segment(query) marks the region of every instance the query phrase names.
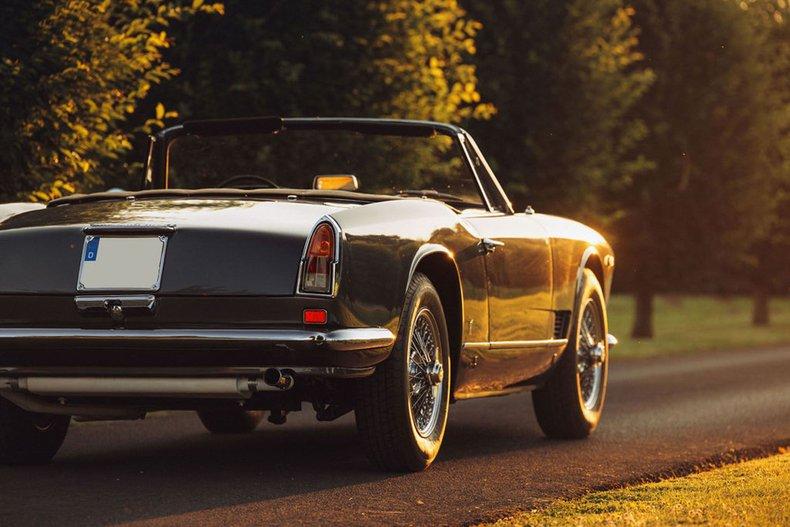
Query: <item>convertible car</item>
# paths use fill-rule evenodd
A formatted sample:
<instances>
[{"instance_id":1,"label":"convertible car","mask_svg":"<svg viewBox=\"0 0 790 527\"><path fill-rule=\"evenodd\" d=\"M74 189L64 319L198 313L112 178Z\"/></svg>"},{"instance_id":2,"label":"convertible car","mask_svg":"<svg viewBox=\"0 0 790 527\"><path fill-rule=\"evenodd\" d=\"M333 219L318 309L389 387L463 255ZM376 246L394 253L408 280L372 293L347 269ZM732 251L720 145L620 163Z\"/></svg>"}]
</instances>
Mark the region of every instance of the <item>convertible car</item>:
<instances>
[{"instance_id":1,"label":"convertible car","mask_svg":"<svg viewBox=\"0 0 790 527\"><path fill-rule=\"evenodd\" d=\"M613 250L597 232L571 220L514 209L473 139L460 127L436 122L376 119L267 117L185 122L153 136L140 190L69 196L0 218L0 463L39 463L51 460L64 440L70 420L139 419L156 410L195 410L209 432L251 433L265 416L276 425L308 403L322 422L354 411L360 439L371 462L388 471L419 471L432 464L442 444L451 402L530 390L536 418L547 437L583 438L597 427L604 403L609 352L617 341L608 333L606 307L614 266Z\"/></svg>"}]
</instances>

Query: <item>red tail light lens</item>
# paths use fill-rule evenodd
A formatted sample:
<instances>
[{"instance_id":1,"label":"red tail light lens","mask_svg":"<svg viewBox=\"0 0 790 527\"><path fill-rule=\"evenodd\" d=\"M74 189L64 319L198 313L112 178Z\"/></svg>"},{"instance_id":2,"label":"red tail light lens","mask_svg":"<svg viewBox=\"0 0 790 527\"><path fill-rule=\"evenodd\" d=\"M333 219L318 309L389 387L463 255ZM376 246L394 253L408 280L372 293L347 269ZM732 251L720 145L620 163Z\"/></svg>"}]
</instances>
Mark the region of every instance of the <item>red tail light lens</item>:
<instances>
[{"instance_id":1,"label":"red tail light lens","mask_svg":"<svg viewBox=\"0 0 790 527\"><path fill-rule=\"evenodd\" d=\"M329 223L322 223L315 229L309 242L303 265L303 272L300 290L304 292L312 293L331 294L333 284L333 269L335 250L335 232Z\"/></svg>"},{"instance_id":2,"label":"red tail light lens","mask_svg":"<svg viewBox=\"0 0 790 527\"><path fill-rule=\"evenodd\" d=\"M306 309L303 313L303 323L313 325L323 325L327 323L328 318L328 314L326 310L322 309Z\"/></svg>"}]
</instances>

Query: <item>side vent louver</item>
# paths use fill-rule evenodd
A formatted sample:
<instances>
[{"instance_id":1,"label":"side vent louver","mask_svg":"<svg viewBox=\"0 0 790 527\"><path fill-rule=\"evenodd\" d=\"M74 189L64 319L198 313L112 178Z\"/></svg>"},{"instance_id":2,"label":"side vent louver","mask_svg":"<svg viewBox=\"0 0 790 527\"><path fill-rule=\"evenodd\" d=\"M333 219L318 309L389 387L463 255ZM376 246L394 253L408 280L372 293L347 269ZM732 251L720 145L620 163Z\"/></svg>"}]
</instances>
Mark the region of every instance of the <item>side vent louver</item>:
<instances>
[{"instance_id":1,"label":"side vent louver","mask_svg":"<svg viewBox=\"0 0 790 527\"><path fill-rule=\"evenodd\" d=\"M554 327L554 339L563 339L567 337L569 323L570 321L570 311L559 311L555 312Z\"/></svg>"}]
</instances>

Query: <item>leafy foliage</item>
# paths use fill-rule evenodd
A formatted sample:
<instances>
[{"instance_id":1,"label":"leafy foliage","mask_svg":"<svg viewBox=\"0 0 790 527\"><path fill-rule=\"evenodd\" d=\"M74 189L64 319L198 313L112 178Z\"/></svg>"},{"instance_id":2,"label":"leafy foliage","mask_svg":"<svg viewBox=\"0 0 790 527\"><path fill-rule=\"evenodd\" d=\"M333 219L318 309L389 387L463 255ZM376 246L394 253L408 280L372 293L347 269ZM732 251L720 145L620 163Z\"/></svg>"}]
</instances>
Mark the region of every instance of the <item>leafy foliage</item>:
<instances>
[{"instance_id":1,"label":"leafy foliage","mask_svg":"<svg viewBox=\"0 0 790 527\"><path fill-rule=\"evenodd\" d=\"M7 199L28 193L34 199L45 200L99 183L98 167L108 171L121 169L123 155L130 150L130 131L122 125L153 86L173 77L178 71L163 60L162 51L171 44L165 29L172 22L200 12L222 13L222 4L209 4L196 0L189 6L166 0L43 0L38 2L19 1L3 2L0 6L0 33L2 40L0 51L0 116L4 125L0 133L0 196ZM143 129L160 126L164 117L176 115L159 106L153 117L140 123Z\"/></svg>"},{"instance_id":2,"label":"leafy foliage","mask_svg":"<svg viewBox=\"0 0 790 527\"><path fill-rule=\"evenodd\" d=\"M473 16L481 20L484 26L477 39L479 52L476 59L485 94L498 109L498 115L489 122L470 125L499 178L519 205L534 204L540 211L559 212L600 223L603 202L599 199L603 189L627 183L649 164L632 150L646 132L644 124L629 113L653 80L653 74L645 65L637 44L638 31L633 22L634 10L620 0L591 2L584 0L544 0L525 2L514 0L472 0L467 3Z\"/></svg>"},{"instance_id":3,"label":"leafy foliage","mask_svg":"<svg viewBox=\"0 0 790 527\"><path fill-rule=\"evenodd\" d=\"M180 44L167 54L171 63L183 70L181 77L156 91L157 97L185 117L198 118L258 115L309 116L362 116L422 118L456 122L465 117L488 117L493 111L491 105L481 102L475 68L468 60L475 51L474 40L480 24L468 17L455 0L400 0L384 2L369 0L327 2L319 0L250 2L231 0L225 3L227 15L221 19L198 17L178 26L175 35Z\"/></svg>"},{"instance_id":4,"label":"leafy foliage","mask_svg":"<svg viewBox=\"0 0 790 527\"><path fill-rule=\"evenodd\" d=\"M770 185L772 168L769 155L772 132L772 106L766 94L770 92L770 69L762 58L766 35L757 29L736 2L713 0L690 2L682 0L641 0L636 3L638 23L642 29L640 45L658 79L636 110L651 132L641 148L656 165L647 176L634 181L619 197L625 212L617 230L625 250L621 252L621 277L653 289L682 288L712 291L727 290L741 273L750 245L748 240L765 231L772 204Z\"/></svg>"},{"instance_id":5,"label":"leafy foliage","mask_svg":"<svg viewBox=\"0 0 790 527\"><path fill-rule=\"evenodd\" d=\"M482 26L478 21L468 18L455 0L398 0L378 4L382 26L374 34L373 46L376 55L373 62L376 73L393 92L382 111L386 116L402 117L452 122L458 122L466 118L489 118L494 112L493 105L482 102L477 86L476 67L467 61L476 51L474 38Z\"/></svg>"},{"instance_id":6,"label":"leafy foliage","mask_svg":"<svg viewBox=\"0 0 790 527\"><path fill-rule=\"evenodd\" d=\"M770 217L768 227L762 235L753 239L752 250L753 258L749 258L751 282L757 292L766 294L772 291L780 293L790 293L790 273L786 272L790 265L790 223L787 212L790 208L790 3L784 0L752 0L738 3L741 8L751 14L756 31L766 34L766 43L761 49L760 61L769 68L769 89L761 95L766 99L767 112L764 118L768 121L763 139L768 151L770 186L767 198L763 203Z\"/></svg>"},{"instance_id":7,"label":"leafy foliage","mask_svg":"<svg viewBox=\"0 0 790 527\"><path fill-rule=\"evenodd\" d=\"M474 38L481 25L468 17L456 0L412 0L327 2L319 0L252 2L226 0L226 15L220 19L199 16L176 26L173 33L179 45L168 52L168 61L184 71L179 77L155 90L152 100L160 100L186 118L222 118L254 115L380 117L428 119L457 122L464 118L485 119L494 113L492 105L485 103L477 89L476 69L469 61L475 51ZM400 172L420 173L418 168L445 157L450 142L443 140L398 150ZM364 188L370 189L387 179L384 172L373 171L358 175ZM325 145L314 143L313 154L338 148L346 151L355 144L339 145L335 136ZM284 185L287 178L268 175ZM144 144L140 144L136 155L142 156ZM265 166L264 160L258 159L257 166Z\"/></svg>"}]
</instances>

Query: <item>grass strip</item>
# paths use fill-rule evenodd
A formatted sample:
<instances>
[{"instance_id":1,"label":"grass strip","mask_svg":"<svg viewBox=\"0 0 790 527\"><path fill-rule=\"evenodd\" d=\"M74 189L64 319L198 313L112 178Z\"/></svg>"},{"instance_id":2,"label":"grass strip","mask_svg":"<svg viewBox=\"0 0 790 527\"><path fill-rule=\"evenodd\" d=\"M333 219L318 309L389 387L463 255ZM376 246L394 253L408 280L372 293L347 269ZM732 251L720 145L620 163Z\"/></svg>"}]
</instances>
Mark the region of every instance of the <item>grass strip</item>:
<instances>
[{"instance_id":1,"label":"grass strip","mask_svg":"<svg viewBox=\"0 0 790 527\"><path fill-rule=\"evenodd\" d=\"M637 340L630 337L634 314L634 301L630 295L613 295L608 305L610 332L619 338L620 344L614 352L614 357L634 358L714 350L743 349L785 345L790 344L790 298L775 298L771 300L771 325L763 327L754 327L751 323L751 299L747 297L736 297L724 298L709 296L657 296L654 305L654 338L649 340Z\"/></svg>"},{"instance_id":2,"label":"grass strip","mask_svg":"<svg viewBox=\"0 0 790 527\"><path fill-rule=\"evenodd\" d=\"M488 525L499 527L522 526L652 526L687 525L728 526L738 525L761 526L790 525L790 451L783 448L778 455L738 463L686 476L605 491L595 492L575 500L558 500L545 509L521 513Z\"/></svg>"}]
</instances>

